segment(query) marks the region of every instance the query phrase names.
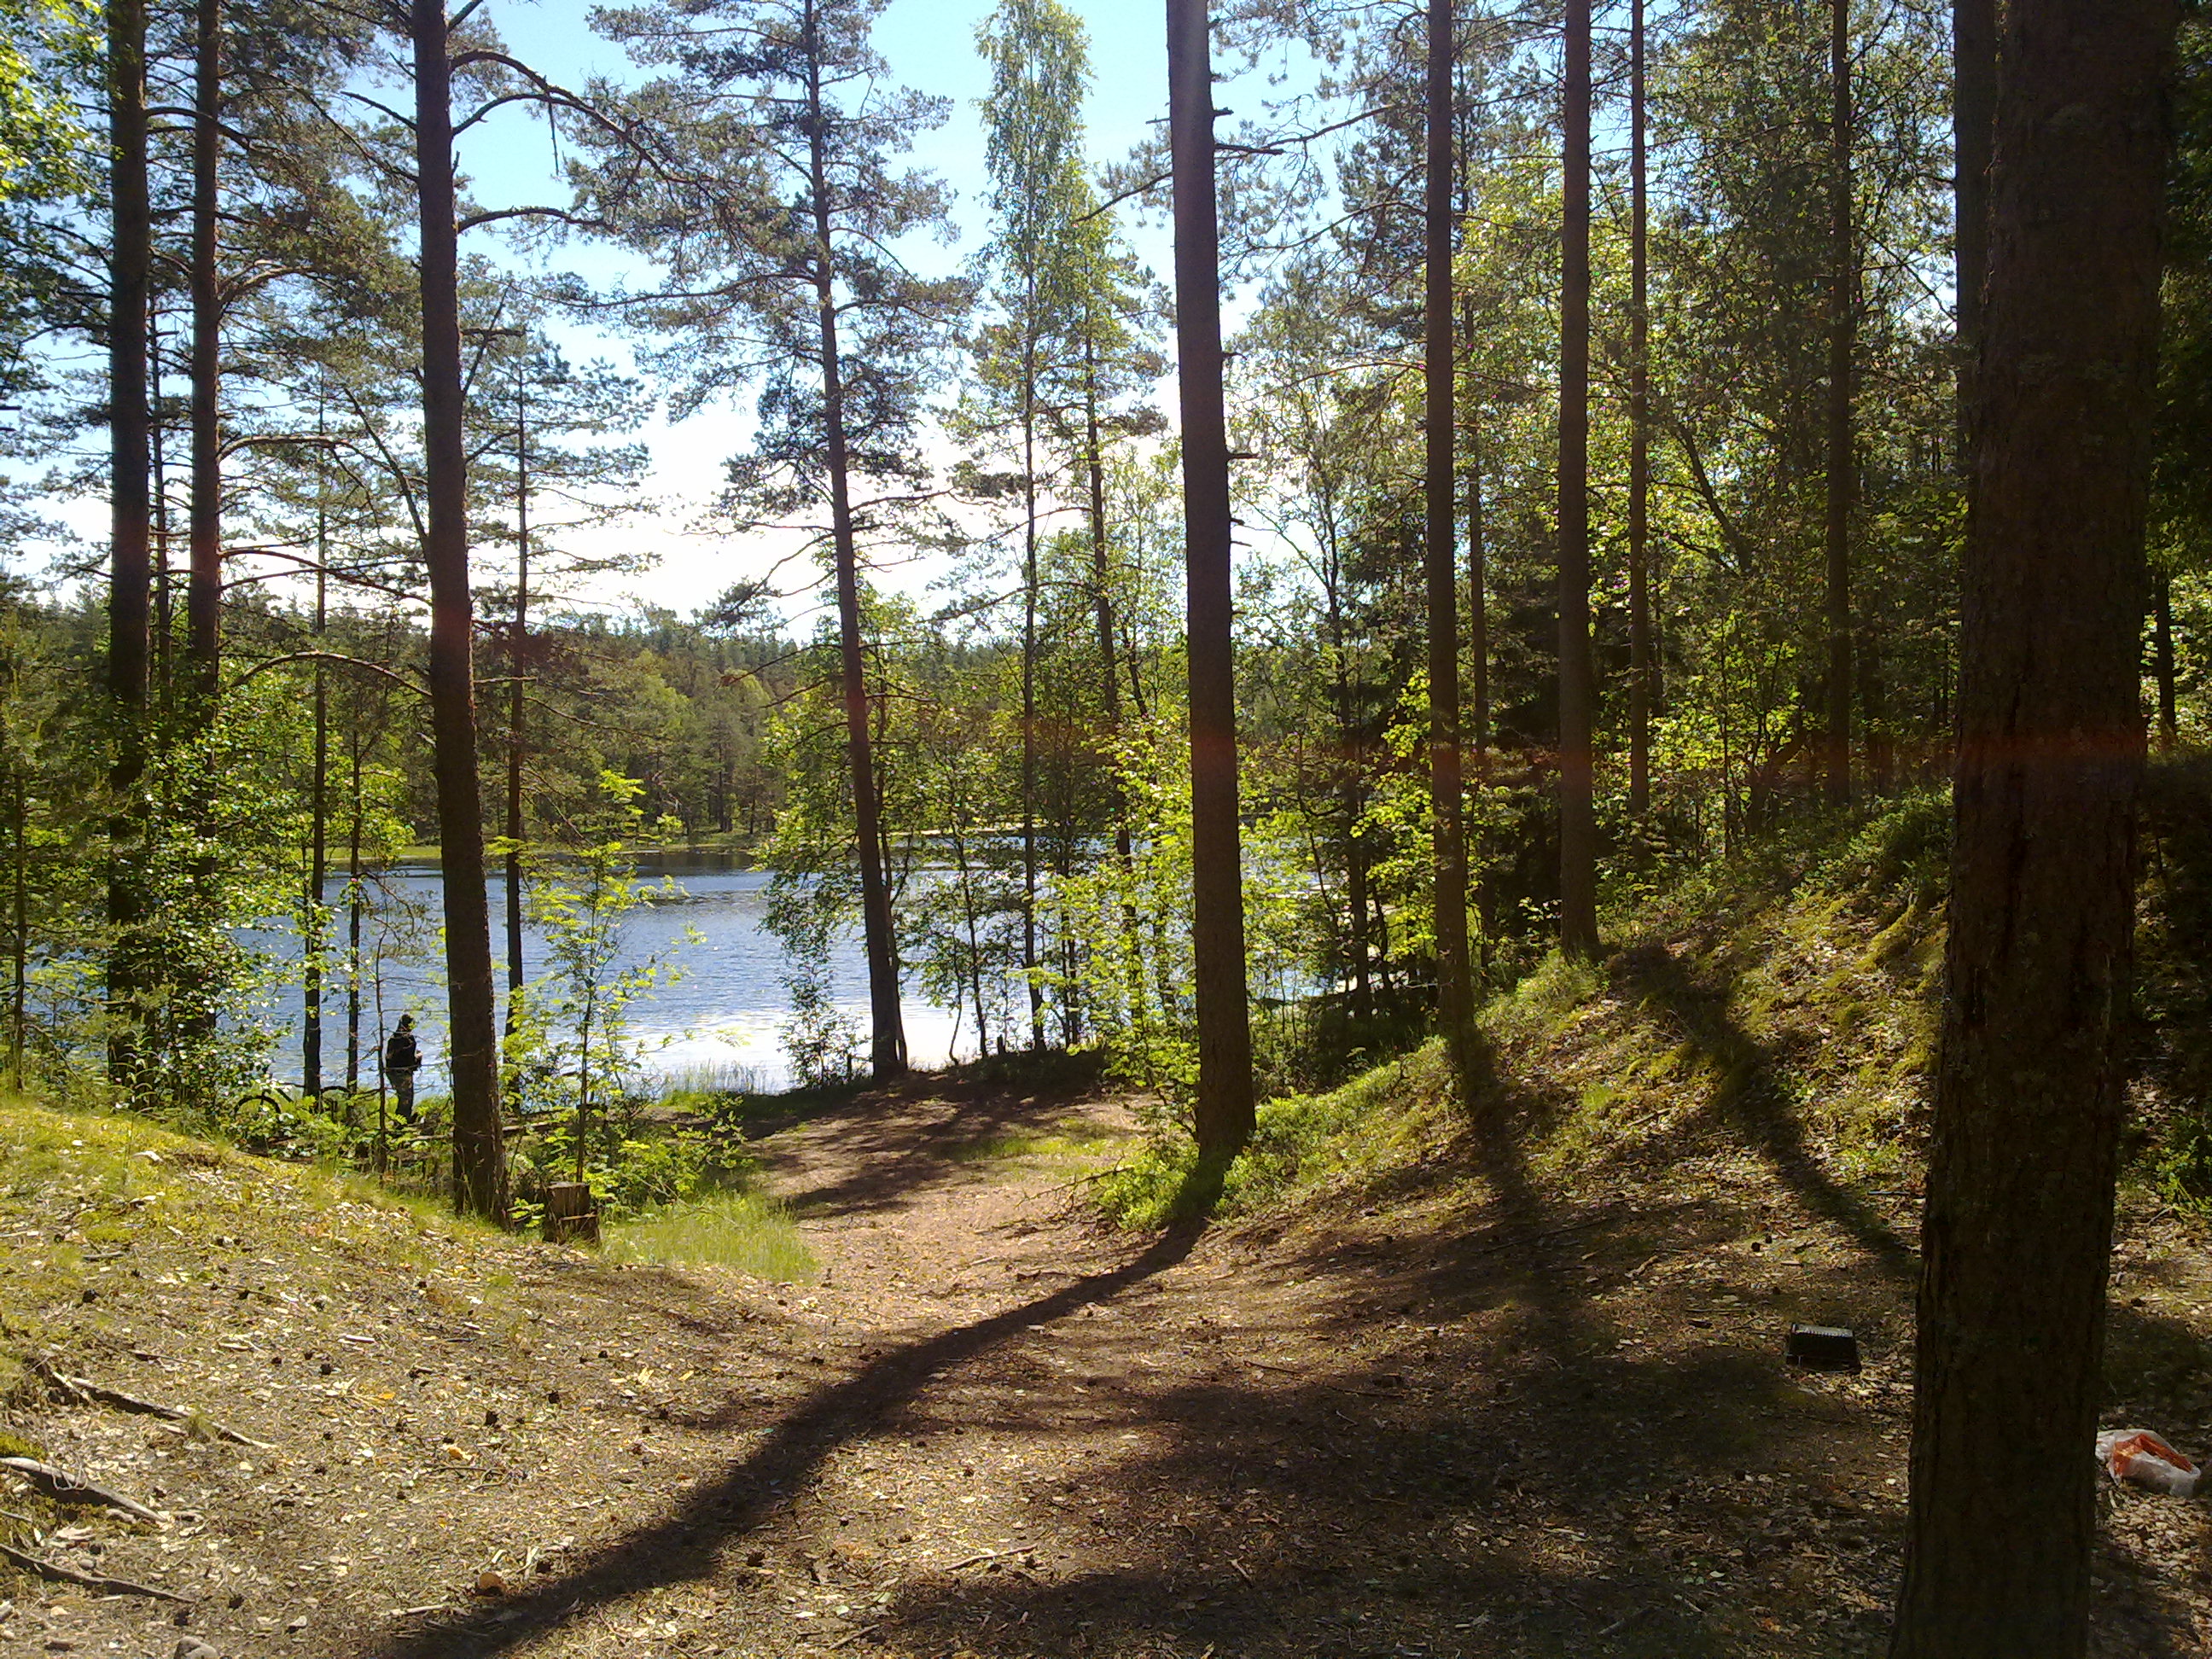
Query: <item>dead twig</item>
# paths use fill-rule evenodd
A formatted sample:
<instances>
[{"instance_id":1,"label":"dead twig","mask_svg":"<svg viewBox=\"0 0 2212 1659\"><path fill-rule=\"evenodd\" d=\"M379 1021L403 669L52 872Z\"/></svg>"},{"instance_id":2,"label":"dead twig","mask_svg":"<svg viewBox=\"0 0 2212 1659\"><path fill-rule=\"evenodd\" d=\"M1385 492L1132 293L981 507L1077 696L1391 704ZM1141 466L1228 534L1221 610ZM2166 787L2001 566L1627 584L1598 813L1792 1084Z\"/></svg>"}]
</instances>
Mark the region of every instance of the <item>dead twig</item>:
<instances>
[{"instance_id":1,"label":"dead twig","mask_svg":"<svg viewBox=\"0 0 2212 1659\"><path fill-rule=\"evenodd\" d=\"M979 1552L956 1561L941 1570L949 1572L956 1571L986 1560L1031 1553L1036 1547L1024 1544L1004 1548Z\"/></svg>"},{"instance_id":2,"label":"dead twig","mask_svg":"<svg viewBox=\"0 0 2212 1659\"><path fill-rule=\"evenodd\" d=\"M14 1472L49 1497L59 1502L115 1508L150 1522L161 1524L162 1517L147 1506L98 1486L81 1480L52 1466L23 1456L0 1457L0 1468Z\"/></svg>"},{"instance_id":3,"label":"dead twig","mask_svg":"<svg viewBox=\"0 0 2212 1659\"><path fill-rule=\"evenodd\" d=\"M34 1370L57 1389L84 1404L105 1404L134 1414L149 1415L173 1422L191 1422L194 1414L185 1409L139 1397L85 1378L65 1375L48 1359L40 1358L33 1362ZM270 1443L259 1441L227 1426L209 1422L206 1426L218 1439L259 1449L272 1449Z\"/></svg>"},{"instance_id":4,"label":"dead twig","mask_svg":"<svg viewBox=\"0 0 2212 1659\"><path fill-rule=\"evenodd\" d=\"M129 1594L185 1605L192 1604L192 1598L124 1579L88 1573L0 1543L0 1557L47 1579L112 1594Z\"/></svg>"}]
</instances>

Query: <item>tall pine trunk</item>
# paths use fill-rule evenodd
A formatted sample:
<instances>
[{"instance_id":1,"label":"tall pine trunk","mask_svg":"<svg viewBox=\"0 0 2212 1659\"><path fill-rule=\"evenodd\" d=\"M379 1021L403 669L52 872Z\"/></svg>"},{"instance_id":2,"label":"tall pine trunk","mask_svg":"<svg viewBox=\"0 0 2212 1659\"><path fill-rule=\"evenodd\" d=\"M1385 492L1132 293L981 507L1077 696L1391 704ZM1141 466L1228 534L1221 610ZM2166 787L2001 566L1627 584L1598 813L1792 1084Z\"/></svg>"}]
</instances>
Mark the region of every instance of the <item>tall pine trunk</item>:
<instances>
[{"instance_id":1,"label":"tall pine trunk","mask_svg":"<svg viewBox=\"0 0 2212 1659\"><path fill-rule=\"evenodd\" d=\"M816 287L823 379L824 434L831 498L833 558L839 629L841 676L862 895L863 934L871 988L871 1073L880 1082L902 1074L908 1069L900 1000L899 975L886 870L880 799L872 742L858 589L856 541L849 495L849 465L835 296L835 269L824 143L818 15L810 0L804 13Z\"/></svg>"},{"instance_id":2,"label":"tall pine trunk","mask_svg":"<svg viewBox=\"0 0 2212 1659\"><path fill-rule=\"evenodd\" d=\"M1101 709L1108 744L1117 744L1121 736L1120 691L1115 644L1117 633L1112 589L1109 538L1106 507L1096 354L1096 315L1089 319L1085 343L1085 438L1095 619L1099 653ZM1109 780L1117 857L1125 872L1132 853L1127 810L1118 773L1109 770Z\"/></svg>"},{"instance_id":3,"label":"tall pine trunk","mask_svg":"<svg viewBox=\"0 0 2212 1659\"><path fill-rule=\"evenodd\" d=\"M1432 926L1437 955L1439 1023L1463 1099L1470 1095L1476 1074L1476 1042L1467 915L1468 874L1463 810L1455 485L1455 382L1453 291L1454 33L1451 0L1428 0L1426 52L1427 130L1425 197L1425 529L1430 780L1432 825Z\"/></svg>"},{"instance_id":4,"label":"tall pine trunk","mask_svg":"<svg viewBox=\"0 0 2212 1659\"><path fill-rule=\"evenodd\" d=\"M1166 0L1175 256L1176 325L1186 538L1186 623L1192 780L1194 985L1200 1062L1194 1127L1201 1158L1223 1165L1249 1138L1255 1117L1242 895L1232 624L1231 532L1220 316L1213 97L1206 0Z\"/></svg>"},{"instance_id":5,"label":"tall pine trunk","mask_svg":"<svg viewBox=\"0 0 2212 1659\"><path fill-rule=\"evenodd\" d=\"M2154 672L2156 689L2158 737L2160 749L2170 749L2178 743L2177 667L2170 574L2161 570L2153 576L2153 617Z\"/></svg>"},{"instance_id":6,"label":"tall pine trunk","mask_svg":"<svg viewBox=\"0 0 2212 1659\"><path fill-rule=\"evenodd\" d=\"M1038 881L1036 803L1036 724L1037 619L1039 592L1036 456L1036 381L1035 251L1032 246L1024 255L1032 270L1027 286L1024 343L1022 406L1024 501L1021 796L1024 893L1024 963L1030 1017L1031 1048L1042 1049L1046 1042L1042 988L1036 977L1039 963L1036 908Z\"/></svg>"},{"instance_id":7,"label":"tall pine trunk","mask_svg":"<svg viewBox=\"0 0 2212 1659\"><path fill-rule=\"evenodd\" d=\"M508 647L508 720L504 834L507 846L503 859L505 945L507 988L504 1032L511 1041L519 1027L525 980L523 922L524 757L526 737L526 674L531 544L526 398L517 392L517 572L514 608ZM520 1076L514 1084L519 1109Z\"/></svg>"},{"instance_id":8,"label":"tall pine trunk","mask_svg":"<svg viewBox=\"0 0 2212 1659\"><path fill-rule=\"evenodd\" d=\"M1851 380L1857 305L1858 265L1853 230L1852 116L1850 0L1830 0L1831 116L1829 137L1831 210L1829 356L1826 406L1826 617L1827 653L1824 755L1826 798L1832 806L1847 805L1851 795L1852 637L1849 538L1854 477Z\"/></svg>"},{"instance_id":9,"label":"tall pine trunk","mask_svg":"<svg viewBox=\"0 0 2212 1659\"><path fill-rule=\"evenodd\" d=\"M222 488L220 422L222 299L218 265L221 131L222 115L221 0L198 0L195 23L195 102L191 140L192 171L189 272L191 318L189 368L191 404L185 710L187 730L204 731L214 714L220 675Z\"/></svg>"},{"instance_id":10,"label":"tall pine trunk","mask_svg":"<svg viewBox=\"0 0 2212 1659\"><path fill-rule=\"evenodd\" d=\"M302 1090L308 1097L319 1097L323 1088L325 966L328 944L324 896L328 860L328 805L329 716L326 665L319 659L313 669L312 745L309 789L309 854L303 895ZM327 618L327 517L319 505L317 518L317 560L313 634L317 651L324 650Z\"/></svg>"},{"instance_id":11,"label":"tall pine trunk","mask_svg":"<svg viewBox=\"0 0 2212 1659\"><path fill-rule=\"evenodd\" d=\"M1646 10L1644 0L1632 0L1630 42L1631 229L1630 470L1627 509L1630 650L1629 696L1629 811L1638 817L1649 811L1653 648L1650 610L1648 533L1650 482L1647 115L1646 104Z\"/></svg>"},{"instance_id":12,"label":"tall pine trunk","mask_svg":"<svg viewBox=\"0 0 2212 1659\"><path fill-rule=\"evenodd\" d=\"M431 589L428 671L448 986L449 1062L453 1105L453 1199L458 1209L505 1223L509 1209L497 1079L497 1048L474 700L472 606L466 516L466 477L448 33L443 0L411 0L419 221L427 524L423 548Z\"/></svg>"},{"instance_id":13,"label":"tall pine trunk","mask_svg":"<svg viewBox=\"0 0 2212 1659\"><path fill-rule=\"evenodd\" d=\"M1567 0L1564 100L1563 255L1558 466L1560 917L1561 945L1570 955L1590 956L1597 951L1593 732L1595 695L1589 603L1588 408L1590 270L1591 0Z\"/></svg>"},{"instance_id":14,"label":"tall pine trunk","mask_svg":"<svg viewBox=\"0 0 2212 1659\"><path fill-rule=\"evenodd\" d=\"M1482 405L1479 397L1471 396L1466 429L1467 451L1465 479L1468 550L1467 568L1469 611L1468 652L1470 657L1472 713L1468 731L1478 781L1486 778L1491 732L1489 641L1487 608L1487 552ZM1464 319L1465 332L1472 338L1473 319L1471 307Z\"/></svg>"},{"instance_id":15,"label":"tall pine trunk","mask_svg":"<svg viewBox=\"0 0 2212 1659\"><path fill-rule=\"evenodd\" d=\"M2166 143L2165 91L2177 21L2173 0L2013 0L2005 20L1990 204L1990 261L1972 437L1973 465L1965 564L1946 988L1923 1236L1907 1556L1893 1659L2077 1659L2086 1648L2098 1473L2088 1450L2097 1423L2131 962L2136 810L2143 755L2138 660Z\"/></svg>"},{"instance_id":16,"label":"tall pine trunk","mask_svg":"<svg viewBox=\"0 0 2212 1659\"><path fill-rule=\"evenodd\" d=\"M1981 349L1983 297L1988 270L1989 233L1989 182L1996 92L1996 0L1953 0L1954 167L1954 171L1956 378L1959 465L1963 473L1967 466L1968 412L1972 397L1974 364Z\"/></svg>"},{"instance_id":17,"label":"tall pine trunk","mask_svg":"<svg viewBox=\"0 0 2212 1659\"><path fill-rule=\"evenodd\" d=\"M109 384L111 522L108 679L113 729L110 784L112 793L106 902L110 932L106 988L110 1080L127 1087L137 1068L140 938L147 908L143 871L145 817L137 796L148 759L149 588L150 568L149 332L151 247L143 0L112 0L106 10L112 235L109 307Z\"/></svg>"}]
</instances>

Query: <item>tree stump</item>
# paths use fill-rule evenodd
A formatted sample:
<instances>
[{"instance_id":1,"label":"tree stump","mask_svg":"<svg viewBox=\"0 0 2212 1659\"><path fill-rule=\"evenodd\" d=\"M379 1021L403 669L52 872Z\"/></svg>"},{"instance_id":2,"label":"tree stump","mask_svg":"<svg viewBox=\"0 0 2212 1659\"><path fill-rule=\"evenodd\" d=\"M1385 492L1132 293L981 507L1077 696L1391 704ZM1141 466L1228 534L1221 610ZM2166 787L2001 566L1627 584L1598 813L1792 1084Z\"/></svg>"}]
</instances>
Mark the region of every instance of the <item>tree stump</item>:
<instances>
[{"instance_id":1,"label":"tree stump","mask_svg":"<svg viewBox=\"0 0 2212 1659\"><path fill-rule=\"evenodd\" d=\"M599 1214L589 1187L582 1182L552 1183L546 1188L544 1237L549 1243L581 1242L599 1243Z\"/></svg>"}]
</instances>

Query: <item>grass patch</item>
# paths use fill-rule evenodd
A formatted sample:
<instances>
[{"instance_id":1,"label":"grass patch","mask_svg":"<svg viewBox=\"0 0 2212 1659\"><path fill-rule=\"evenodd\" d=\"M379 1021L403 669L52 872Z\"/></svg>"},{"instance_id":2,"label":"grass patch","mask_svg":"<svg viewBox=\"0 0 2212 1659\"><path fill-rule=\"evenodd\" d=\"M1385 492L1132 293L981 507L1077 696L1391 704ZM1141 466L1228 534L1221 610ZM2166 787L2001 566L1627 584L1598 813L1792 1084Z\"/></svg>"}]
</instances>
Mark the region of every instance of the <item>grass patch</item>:
<instances>
[{"instance_id":1,"label":"grass patch","mask_svg":"<svg viewBox=\"0 0 2212 1659\"><path fill-rule=\"evenodd\" d=\"M815 1277L819 1267L781 1204L751 1193L727 1192L669 1206L632 1222L608 1228L603 1252L608 1260L624 1262L723 1266L765 1279L784 1282L804 1282Z\"/></svg>"},{"instance_id":2,"label":"grass patch","mask_svg":"<svg viewBox=\"0 0 2212 1659\"><path fill-rule=\"evenodd\" d=\"M1226 1218L1260 1212L1305 1186L1382 1163L1428 1121L1430 1109L1442 1100L1445 1079L1441 1043L1432 1042L1413 1054L1373 1068L1336 1091L1273 1099L1259 1107L1253 1136L1224 1172L1206 1168L1188 1139L1149 1139L1136 1157L1105 1173L1093 1184L1093 1200L1114 1224L1134 1230L1150 1229L1205 1212Z\"/></svg>"},{"instance_id":3,"label":"grass patch","mask_svg":"<svg viewBox=\"0 0 2212 1659\"><path fill-rule=\"evenodd\" d=\"M1010 1131L959 1145L946 1154L953 1163L976 1164L1026 1159L1052 1162L1093 1158L1110 1152L1127 1136L1117 1133L1095 1132L1091 1134Z\"/></svg>"}]
</instances>

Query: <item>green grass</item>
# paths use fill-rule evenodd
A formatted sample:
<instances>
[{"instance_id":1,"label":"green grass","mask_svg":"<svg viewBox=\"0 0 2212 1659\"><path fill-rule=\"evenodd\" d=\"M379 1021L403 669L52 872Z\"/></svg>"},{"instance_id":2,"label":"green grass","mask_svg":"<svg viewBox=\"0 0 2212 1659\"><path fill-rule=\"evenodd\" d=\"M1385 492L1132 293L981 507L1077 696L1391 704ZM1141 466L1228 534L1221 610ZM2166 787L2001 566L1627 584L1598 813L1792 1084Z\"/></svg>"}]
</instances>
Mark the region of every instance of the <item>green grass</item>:
<instances>
[{"instance_id":1,"label":"green grass","mask_svg":"<svg viewBox=\"0 0 2212 1659\"><path fill-rule=\"evenodd\" d=\"M1261 1211L1298 1188L1382 1164L1417 1138L1442 1100L1444 1078L1441 1043L1432 1042L1414 1053L1380 1065L1333 1091L1275 1098L1259 1106L1254 1135L1224 1172L1202 1166L1190 1141L1182 1137L1149 1139L1134 1158L1103 1175L1093 1185L1093 1200L1112 1224L1142 1231L1203 1212L1225 1218Z\"/></svg>"},{"instance_id":2,"label":"green grass","mask_svg":"<svg viewBox=\"0 0 2212 1659\"><path fill-rule=\"evenodd\" d=\"M1095 1129L1090 1133L1044 1133L1013 1131L991 1135L952 1147L947 1155L953 1162L975 1164L1026 1159L1049 1162L1086 1160L1110 1152L1127 1136L1118 1133Z\"/></svg>"},{"instance_id":3,"label":"green grass","mask_svg":"<svg viewBox=\"0 0 2212 1659\"><path fill-rule=\"evenodd\" d=\"M611 1261L642 1263L714 1265L734 1268L761 1279L783 1282L802 1282L814 1278L819 1267L781 1204L751 1193L727 1192L672 1206L635 1221L611 1226L606 1232L603 1254Z\"/></svg>"}]
</instances>

